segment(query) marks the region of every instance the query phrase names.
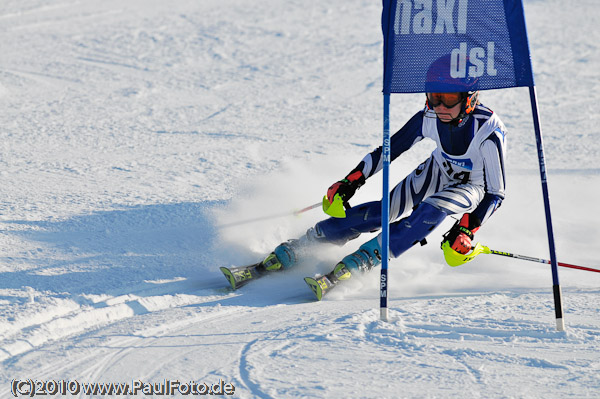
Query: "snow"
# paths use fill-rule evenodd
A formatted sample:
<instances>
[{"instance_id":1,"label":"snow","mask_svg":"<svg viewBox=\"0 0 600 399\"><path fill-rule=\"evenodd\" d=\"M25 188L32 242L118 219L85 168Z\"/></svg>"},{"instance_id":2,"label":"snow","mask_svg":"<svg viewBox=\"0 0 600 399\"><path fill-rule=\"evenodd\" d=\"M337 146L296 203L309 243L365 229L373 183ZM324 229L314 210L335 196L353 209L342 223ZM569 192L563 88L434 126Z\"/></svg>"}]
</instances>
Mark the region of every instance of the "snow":
<instances>
[{"instance_id":1,"label":"snow","mask_svg":"<svg viewBox=\"0 0 600 399\"><path fill-rule=\"evenodd\" d=\"M0 10L0 293L0 397L9 397L13 379L127 383L171 380L234 384L236 398L335 397L523 397L597 397L600 391L600 320L598 316L600 274L559 268L567 331L556 332L550 266L485 254L457 269L446 266L437 242L453 221L448 220L430 236L429 245L416 247L390 264L390 322L379 321L378 271L353 279L317 304L301 278L330 270L335 262L364 242L363 237L343 248L327 248L310 253L297 269L269 276L232 293L217 267L255 262L283 240L297 236L324 216L317 208L295 217L292 212L318 202L328 186L351 169L382 137L380 1L179 1L3 0ZM600 14L594 1L525 0L525 7L544 134L550 196L558 256L561 262L600 268L597 258L600 225L593 201L600 192L600 116L594 109L600 86ZM495 216L476 234L490 248L547 259L549 255L528 92L525 88L484 92L481 100L497 112L509 129L508 198ZM423 95L399 95L392 97L392 126L398 127L423 105ZM422 143L392 165L392 180L398 180L428 155L432 143ZM380 177L371 179L351 202L357 203L380 196Z\"/></svg>"}]
</instances>

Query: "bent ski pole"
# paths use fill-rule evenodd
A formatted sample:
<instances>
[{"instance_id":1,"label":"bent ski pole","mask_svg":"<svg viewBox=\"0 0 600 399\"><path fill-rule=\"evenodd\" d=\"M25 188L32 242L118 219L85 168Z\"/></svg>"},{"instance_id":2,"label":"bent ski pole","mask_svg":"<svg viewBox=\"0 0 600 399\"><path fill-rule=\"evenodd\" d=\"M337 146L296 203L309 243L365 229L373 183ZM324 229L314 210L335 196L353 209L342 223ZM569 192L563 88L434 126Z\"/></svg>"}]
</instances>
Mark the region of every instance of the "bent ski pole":
<instances>
[{"instance_id":1,"label":"bent ski pole","mask_svg":"<svg viewBox=\"0 0 600 399\"><path fill-rule=\"evenodd\" d=\"M321 202L311 205L300 210L297 210L292 212L288 212L259 217L242 221L235 222L219 225L215 228L226 228L250 223L260 221L289 216L298 216L303 213L316 208L322 206Z\"/></svg>"},{"instance_id":2,"label":"bent ski pole","mask_svg":"<svg viewBox=\"0 0 600 399\"><path fill-rule=\"evenodd\" d=\"M488 247L481 244L482 243L477 243L470 253L465 254L461 254L453 250L447 240L442 246L447 264L454 267L464 264L472 260L481 253L497 255L534 262L546 264L551 264L550 260L515 254L502 251L493 250ZM600 269L574 265L560 262L557 262L558 266L575 269L600 273Z\"/></svg>"}]
</instances>

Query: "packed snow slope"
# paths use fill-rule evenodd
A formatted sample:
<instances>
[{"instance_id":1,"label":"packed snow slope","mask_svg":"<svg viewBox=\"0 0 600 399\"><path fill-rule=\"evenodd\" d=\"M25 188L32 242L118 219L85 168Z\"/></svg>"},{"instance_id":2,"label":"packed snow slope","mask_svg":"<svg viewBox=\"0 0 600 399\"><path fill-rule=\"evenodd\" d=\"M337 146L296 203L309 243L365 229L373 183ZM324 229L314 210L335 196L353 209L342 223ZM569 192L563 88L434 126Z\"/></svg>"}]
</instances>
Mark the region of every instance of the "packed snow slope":
<instances>
[{"instance_id":1,"label":"packed snow slope","mask_svg":"<svg viewBox=\"0 0 600 399\"><path fill-rule=\"evenodd\" d=\"M497 398L598 397L600 393L600 273L559 269L567 331L556 332L550 267L486 254L456 269L445 265L438 241L453 222L449 219L429 237L429 245L417 247L390 263L390 322L379 321L378 270L354 279L317 304L301 278L325 271L369 237L364 236L343 248L325 247L310 254L295 270L272 275L232 293L217 267L258 261L281 241L298 236L324 216L319 209L294 217L242 222L290 212L318 202L330 184L342 177L381 141L382 69L381 2L368 0L159 1L155 0L2 0L0 14L0 397L12 397L13 380L143 383L171 381L233 384L235 398L327 398L468 397ZM600 190L600 47L600 14L596 0L525 0L525 8L544 135L552 211L559 261L600 269L600 233L597 200ZM549 255L528 89L482 92L482 101L498 113L508 127L508 199L475 238L492 248L547 259ZM395 130L425 103L423 94L392 96L392 125ZM432 143L421 143L392 165L392 179L396 182L430 154ZM351 202L355 204L381 196L380 174L369 181Z\"/></svg>"}]
</instances>

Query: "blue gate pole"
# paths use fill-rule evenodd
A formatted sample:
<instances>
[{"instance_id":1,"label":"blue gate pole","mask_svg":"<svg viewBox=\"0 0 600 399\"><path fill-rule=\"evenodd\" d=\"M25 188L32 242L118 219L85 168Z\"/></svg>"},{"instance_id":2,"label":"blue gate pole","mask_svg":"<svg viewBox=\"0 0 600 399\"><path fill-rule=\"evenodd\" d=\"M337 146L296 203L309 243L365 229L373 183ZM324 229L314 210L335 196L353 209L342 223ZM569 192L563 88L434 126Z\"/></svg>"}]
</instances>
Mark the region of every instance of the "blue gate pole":
<instances>
[{"instance_id":1,"label":"blue gate pole","mask_svg":"<svg viewBox=\"0 0 600 399\"><path fill-rule=\"evenodd\" d=\"M389 119L390 107L390 93L384 93L383 122L383 143L382 147L383 165L383 187L382 210L381 225L382 223L382 244L381 242L382 254L381 274L380 283L380 318L384 321L388 321L388 308L387 304L389 283L388 274L389 250L389 206L390 208L389 177L390 155L391 154L390 143L390 123Z\"/></svg>"},{"instance_id":2,"label":"blue gate pole","mask_svg":"<svg viewBox=\"0 0 600 399\"><path fill-rule=\"evenodd\" d=\"M558 275L558 266L555 248L554 236L550 208L545 162L543 143L541 130L535 86L529 87L533 118L537 148L542 187L543 198L544 204L550 256L553 284L553 290L557 331L565 331L565 326L563 317L562 296Z\"/></svg>"}]
</instances>

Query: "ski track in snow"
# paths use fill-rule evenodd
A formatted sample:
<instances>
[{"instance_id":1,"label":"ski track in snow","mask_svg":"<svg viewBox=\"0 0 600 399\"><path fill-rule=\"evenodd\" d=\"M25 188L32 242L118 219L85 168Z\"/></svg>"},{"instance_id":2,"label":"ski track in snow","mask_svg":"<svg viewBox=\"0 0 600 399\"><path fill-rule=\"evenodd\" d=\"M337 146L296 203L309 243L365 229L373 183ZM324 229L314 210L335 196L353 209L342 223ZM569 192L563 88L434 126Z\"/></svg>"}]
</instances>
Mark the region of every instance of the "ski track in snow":
<instances>
[{"instance_id":1,"label":"ski track in snow","mask_svg":"<svg viewBox=\"0 0 600 399\"><path fill-rule=\"evenodd\" d=\"M349 171L381 138L381 3L364 0L219 2L214 0L167 2L157 0L105 1L4 0L0 9L0 232L0 397L9 397L10 382L17 378L127 383L172 380L234 384L236 398L338 397L500 398L597 397L600 391L600 322L598 318L599 274L559 268L567 332L556 332L549 266L485 255L459 268L447 268L437 246L438 237L453 223L449 220L430 236L430 245L417 247L390 264L390 323L379 321L377 271L350 281L317 304L301 278L324 272L363 241L311 252L297 269L264 278L232 293L217 266L255 263L281 241L300 235L322 217L318 210L295 217L255 220L293 211L319 201L328 186ZM600 83L599 14L595 1L524 0L544 135L549 185L559 261L600 268L596 255L600 234L594 199L600 192L600 119L593 107ZM482 92L482 101L500 114L508 129L508 196L496 215L478 232L477 239L494 249L548 259L543 205L527 89ZM421 107L423 95L399 95L392 100L392 123L395 129ZM391 178L395 182L421 162L433 147L421 143L392 165ZM358 203L380 197L380 178L373 178L351 202Z\"/></svg>"},{"instance_id":2,"label":"ski track in snow","mask_svg":"<svg viewBox=\"0 0 600 399\"><path fill-rule=\"evenodd\" d=\"M192 366L208 380L228 379L247 397L279 397L308 396L329 397L341 391L348 395L395 397L373 386L372 396L363 385L373 377L391 381L400 380L409 392L416 392L424 382L440 384L439 390L429 387L431 396L457 397L464 394L460 387L468 386L473 395L510 396L512 379L521 374L543 382L523 394L541 395L568 388L573 378L592 392L595 384L593 377L599 366L593 349L597 349L600 329L573 325L567 333L556 332L536 314L522 313L523 295L529 300L543 299L549 312L551 296L537 293L517 294L484 294L430 298L408 298L393 303L391 323L378 321L378 312L365 306L363 301L324 302L319 304L273 305L261 307L230 305L221 297L222 308L198 306L203 310L178 309L177 313L187 315L174 325L154 325L156 315L149 320L133 320L104 329L101 334L90 332L69 343L70 361L61 368L40 369L34 376L40 378L51 373L97 381L110 380L141 359L150 358L155 361L139 363L136 377L145 380L160 379L165 370L173 370L186 379ZM482 318L479 313L497 303L506 306L516 305L521 312L509 317L499 310ZM244 331L232 331L225 326L239 322L245 325ZM333 364L336 378L324 378L323 374ZM580 292L581 297L588 302L598 292ZM25 358L33 362L49 354L40 353ZM591 373L587 379L577 373L583 367ZM364 378L353 378L359 367ZM51 347L50 353L58 355L61 349ZM89 354L90 348L96 348L95 357ZM213 333L198 334L199 329ZM431 320L432 308L436 321Z\"/></svg>"}]
</instances>

